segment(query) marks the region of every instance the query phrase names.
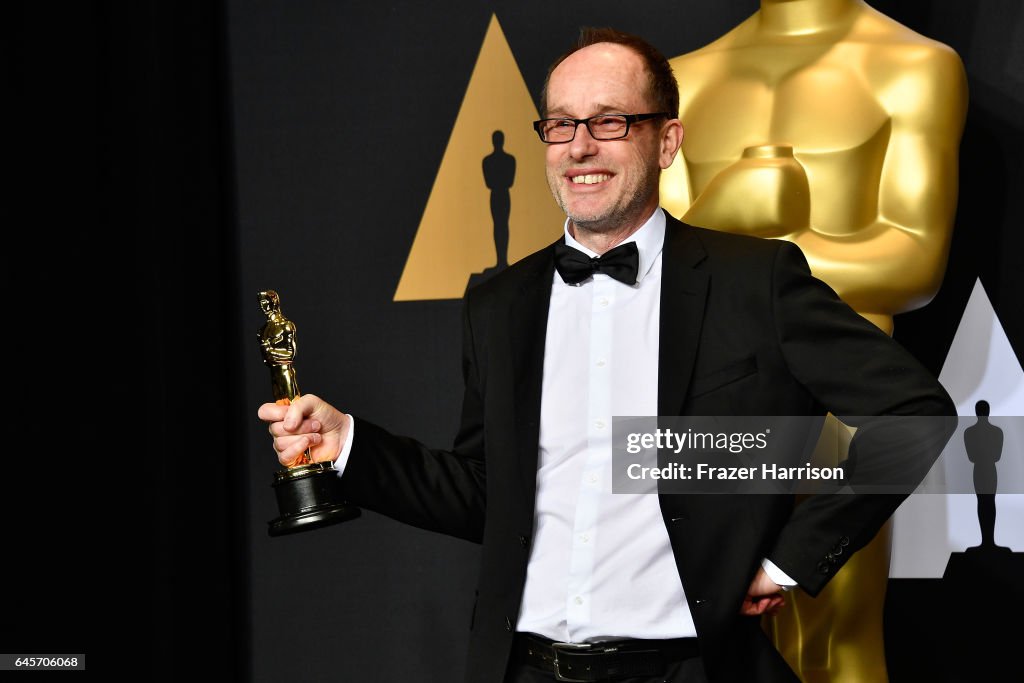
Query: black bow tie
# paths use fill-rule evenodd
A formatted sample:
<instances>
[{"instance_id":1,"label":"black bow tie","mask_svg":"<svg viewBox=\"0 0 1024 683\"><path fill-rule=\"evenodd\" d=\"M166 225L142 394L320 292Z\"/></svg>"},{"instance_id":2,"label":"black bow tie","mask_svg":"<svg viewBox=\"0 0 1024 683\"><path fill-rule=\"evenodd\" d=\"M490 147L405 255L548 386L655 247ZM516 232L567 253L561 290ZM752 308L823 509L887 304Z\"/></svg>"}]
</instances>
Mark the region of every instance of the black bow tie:
<instances>
[{"instance_id":1,"label":"black bow tie","mask_svg":"<svg viewBox=\"0 0 1024 683\"><path fill-rule=\"evenodd\" d=\"M627 285L635 284L638 276L639 262L638 250L635 242L630 242L620 245L600 256L592 258L580 251L562 242L555 246L555 266L564 282L570 285L576 285L588 279L595 273L603 273Z\"/></svg>"}]
</instances>

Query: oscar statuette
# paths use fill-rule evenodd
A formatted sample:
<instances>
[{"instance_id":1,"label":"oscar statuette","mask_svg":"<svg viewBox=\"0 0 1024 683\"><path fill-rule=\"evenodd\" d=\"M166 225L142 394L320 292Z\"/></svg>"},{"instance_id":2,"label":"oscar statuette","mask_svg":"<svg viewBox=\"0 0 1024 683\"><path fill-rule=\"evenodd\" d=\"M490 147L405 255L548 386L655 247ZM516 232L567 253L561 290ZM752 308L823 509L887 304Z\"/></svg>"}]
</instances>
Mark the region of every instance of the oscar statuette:
<instances>
[{"instance_id":1,"label":"oscar statuette","mask_svg":"<svg viewBox=\"0 0 1024 683\"><path fill-rule=\"evenodd\" d=\"M310 530L358 517L361 512L359 508L345 502L341 493L341 482L332 462L313 462L309 449L286 469L276 472L273 484L280 516L269 522L269 536L277 536ZM296 326L282 315L279 295L273 290L259 292L260 307L268 320L258 331L263 360L270 370L273 395L277 405L288 405L300 395L293 363L296 351Z\"/></svg>"}]
</instances>

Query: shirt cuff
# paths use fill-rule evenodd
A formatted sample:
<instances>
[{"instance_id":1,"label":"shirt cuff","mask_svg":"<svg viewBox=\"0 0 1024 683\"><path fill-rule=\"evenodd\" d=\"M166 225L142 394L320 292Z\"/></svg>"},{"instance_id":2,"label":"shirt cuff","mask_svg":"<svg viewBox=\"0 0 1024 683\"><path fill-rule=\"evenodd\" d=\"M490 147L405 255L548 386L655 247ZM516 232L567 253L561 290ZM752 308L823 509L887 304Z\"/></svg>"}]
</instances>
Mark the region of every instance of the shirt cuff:
<instances>
[{"instance_id":1,"label":"shirt cuff","mask_svg":"<svg viewBox=\"0 0 1024 683\"><path fill-rule=\"evenodd\" d=\"M783 591L790 591L799 584L768 559L764 558L761 563L762 568L771 580L780 586Z\"/></svg>"},{"instance_id":2,"label":"shirt cuff","mask_svg":"<svg viewBox=\"0 0 1024 683\"><path fill-rule=\"evenodd\" d=\"M354 433L354 420L351 415L346 414L350 421L347 435L340 452L334 463L334 468L337 470L339 478L342 475L347 465L352 446Z\"/></svg>"}]
</instances>

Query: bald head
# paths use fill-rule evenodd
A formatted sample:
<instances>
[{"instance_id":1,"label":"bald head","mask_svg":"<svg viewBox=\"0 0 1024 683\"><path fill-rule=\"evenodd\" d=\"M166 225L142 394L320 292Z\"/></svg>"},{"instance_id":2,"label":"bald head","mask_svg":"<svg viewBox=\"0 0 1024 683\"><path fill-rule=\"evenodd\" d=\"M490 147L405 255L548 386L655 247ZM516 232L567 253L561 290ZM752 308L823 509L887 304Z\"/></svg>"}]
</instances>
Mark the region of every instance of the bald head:
<instances>
[{"instance_id":1,"label":"bald head","mask_svg":"<svg viewBox=\"0 0 1024 683\"><path fill-rule=\"evenodd\" d=\"M566 60L580 50L602 43L624 48L639 57L641 68L641 78L636 82L643 85L641 96L649 103L651 111L670 112L673 117L678 116L679 104L679 96L678 85L673 70L664 55L649 43L638 36L608 28L598 28L584 27L573 46L553 62L549 68L541 94L540 110L542 116L547 117L549 112L549 86L552 73Z\"/></svg>"}]
</instances>

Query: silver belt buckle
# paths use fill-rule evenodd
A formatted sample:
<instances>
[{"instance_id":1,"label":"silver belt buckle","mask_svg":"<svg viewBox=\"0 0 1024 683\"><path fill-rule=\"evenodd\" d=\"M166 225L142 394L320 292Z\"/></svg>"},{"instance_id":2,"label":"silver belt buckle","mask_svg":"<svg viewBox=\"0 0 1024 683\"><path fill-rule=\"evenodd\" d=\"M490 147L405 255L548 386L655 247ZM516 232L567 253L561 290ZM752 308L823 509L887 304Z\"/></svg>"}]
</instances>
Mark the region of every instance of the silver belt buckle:
<instances>
[{"instance_id":1,"label":"silver belt buckle","mask_svg":"<svg viewBox=\"0 0 1024 683\"><path fill-rule=\"evenodd\" d=\"M554 653L553 666L556 681L568 683L586 683L587 679L569 677L561 672L561 664L559 660L559 653L562 651L575 652L591 650L592 645L588 643L575 643L553 642L551 645Z\"/></svg>"}]
</instances>

